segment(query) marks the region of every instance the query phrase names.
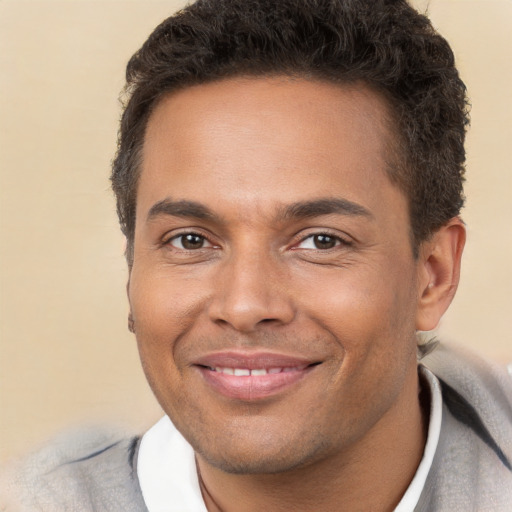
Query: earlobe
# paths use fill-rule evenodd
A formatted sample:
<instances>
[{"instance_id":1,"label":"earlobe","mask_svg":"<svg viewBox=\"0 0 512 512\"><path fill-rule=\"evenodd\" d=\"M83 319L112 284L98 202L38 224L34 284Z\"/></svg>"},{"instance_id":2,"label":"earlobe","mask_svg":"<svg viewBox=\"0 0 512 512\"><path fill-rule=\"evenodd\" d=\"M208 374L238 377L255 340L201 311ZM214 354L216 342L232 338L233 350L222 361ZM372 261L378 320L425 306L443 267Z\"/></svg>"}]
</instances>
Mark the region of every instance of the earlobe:
<instances>
[{"instance_id":1,"label":"earlobe","mask_svg":"<svg viewBox=\"0 0 512 512\"><path fill-rule=\"evenodd\" d=\"M452 301L458 286L460 273L461 258L466 238L466 234L464 224L460 218L455 217L433 234L431 239L423 243L420 251L418 299L418 305L416 319L416 330L426 331L434 329Z\"/></svg>"}]
</instances>

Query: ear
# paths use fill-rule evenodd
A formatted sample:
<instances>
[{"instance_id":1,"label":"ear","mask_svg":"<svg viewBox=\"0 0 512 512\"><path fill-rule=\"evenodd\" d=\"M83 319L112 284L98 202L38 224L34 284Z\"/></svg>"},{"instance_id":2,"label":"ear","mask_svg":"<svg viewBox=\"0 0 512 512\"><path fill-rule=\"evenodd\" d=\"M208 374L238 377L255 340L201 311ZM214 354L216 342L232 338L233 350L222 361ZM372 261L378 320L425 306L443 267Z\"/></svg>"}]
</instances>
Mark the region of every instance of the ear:
<instances>
[{"instance_id":1,"label":"ear","mask_svg":"<svg viewBox=\"0 0 512 512\"><path fill-rule=\"evenodd\" d=\"M130 295L129 291L130 289L130 280L131 274L130 274L127 281L126 290L129 305L128 322L128 329L131 333L135 333L135 322L133 317L130 299Z\"/></svg>"},{"instance_id":2,"label":"ear","mask_svg":"<svg viewBox=\"0 0 512 512\"><path fill-rule=\"evenodd\" d=\"M452 301L459 283L461 258L466 238L466 233L464 225L460 218L455 217L442 227L427 241L421 245L420 250L418 269L418 305L416 317L416 330L425 331L434 329Z\"/></svg>"}]
</instances>

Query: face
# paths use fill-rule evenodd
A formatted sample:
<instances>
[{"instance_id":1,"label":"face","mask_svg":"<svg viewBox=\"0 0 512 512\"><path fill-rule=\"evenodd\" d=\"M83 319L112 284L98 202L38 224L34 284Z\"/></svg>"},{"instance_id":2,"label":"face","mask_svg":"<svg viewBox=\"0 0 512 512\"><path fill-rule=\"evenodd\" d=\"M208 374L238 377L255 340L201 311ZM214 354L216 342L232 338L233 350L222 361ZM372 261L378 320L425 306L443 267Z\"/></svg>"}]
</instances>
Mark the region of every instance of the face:
<instances>
[{"instance_id":1,"label":"face","mask_svg":"<svg viewBox=\"0 0 512 512\"><path fill-rule=\"evenodd\" d=\"M412 255L407 200L386 175L391 138L385 101L369 89L282 78L232 79L188 88L164 98L152 114L147 127L137 205L134 259L129 285L129 297L143 367L152 388L164 410L203 460L225 471L247 473L284 471L342 455L404 415L417 395L415 328L418 265Z\"/></svg>"}]
</instances>

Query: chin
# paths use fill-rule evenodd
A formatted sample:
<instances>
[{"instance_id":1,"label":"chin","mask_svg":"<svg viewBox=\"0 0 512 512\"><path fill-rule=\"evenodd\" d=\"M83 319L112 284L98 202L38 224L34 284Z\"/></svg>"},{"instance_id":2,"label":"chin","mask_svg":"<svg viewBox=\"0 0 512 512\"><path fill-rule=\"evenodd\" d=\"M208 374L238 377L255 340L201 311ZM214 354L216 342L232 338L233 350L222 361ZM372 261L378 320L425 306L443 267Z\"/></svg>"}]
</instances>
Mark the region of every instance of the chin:
<instances>
[{"instance_id":1,"label":"chin","mask_svg":"<svg viewBox=\"0 0 512 512\"><path fill-rule=\"evenodd\" d=\"M204 449L200 446L195 451L208 464L226 473L243 475L268 474L277 474L296 470L310 465L322 458L322 454L330 451L322 442L317 440L313 445L304 443L304 439L287 446L276 446L274 450L268 444L250 447L244 446L239 449L234 444L230 444L230 449L221 453L214 452L210 449Z\"/></svg>"}]
</instances>

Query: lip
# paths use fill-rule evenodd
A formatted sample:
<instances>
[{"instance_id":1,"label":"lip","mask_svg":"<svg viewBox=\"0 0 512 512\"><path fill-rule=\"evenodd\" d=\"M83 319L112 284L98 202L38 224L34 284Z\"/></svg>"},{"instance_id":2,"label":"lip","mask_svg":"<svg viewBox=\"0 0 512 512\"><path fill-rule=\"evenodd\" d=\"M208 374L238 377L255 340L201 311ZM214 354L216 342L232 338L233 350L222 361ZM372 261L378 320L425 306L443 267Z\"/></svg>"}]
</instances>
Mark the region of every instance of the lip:
<instances>
[{"instance_id":1,"label":"lip","mask_svg":"<svg viewBox=\"0 0 512 512\"><path fill-rule=\"evenodd\" d=\"M250 402L265 399L283 392L306 377L321 361L311 360L304 358L269 352L244 352L228 351L210 354L202 357L195 361L194 365L199 371L206 383L217 392L226 397ZM250 370L270 370L273 372L260 375L233 375L214 370L219 369L231 368ZM276 369L282 369L277 374Z\"/></svg>"}]
</instances>

